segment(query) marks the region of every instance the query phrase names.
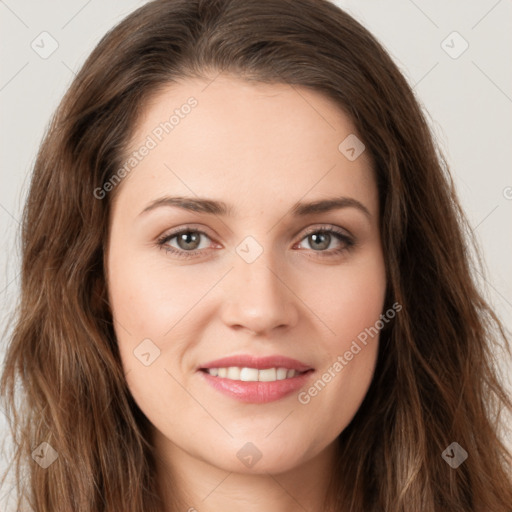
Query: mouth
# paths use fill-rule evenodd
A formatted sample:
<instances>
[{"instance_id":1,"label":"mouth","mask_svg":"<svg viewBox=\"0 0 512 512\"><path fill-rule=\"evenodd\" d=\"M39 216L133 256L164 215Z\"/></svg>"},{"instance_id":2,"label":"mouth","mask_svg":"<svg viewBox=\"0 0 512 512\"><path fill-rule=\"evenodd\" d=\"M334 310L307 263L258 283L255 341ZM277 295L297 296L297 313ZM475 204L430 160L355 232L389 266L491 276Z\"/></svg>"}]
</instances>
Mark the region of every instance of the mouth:
<instances>
[{"instance_id":1,"label":"mouth","mask_svg":"<svg viewBox=\"0 0 512 512\"><path fill-rule=\"evenodd\" d=\"M243 402L256 403L265 403L281 399L298 390L309 381L309 374L313 373L315 369L295 359L282 356L255 357L248 355L237 355L209 362L199 367L198 371L204 375L204 380L219 392Z\"/></svg>"}]
</instances>

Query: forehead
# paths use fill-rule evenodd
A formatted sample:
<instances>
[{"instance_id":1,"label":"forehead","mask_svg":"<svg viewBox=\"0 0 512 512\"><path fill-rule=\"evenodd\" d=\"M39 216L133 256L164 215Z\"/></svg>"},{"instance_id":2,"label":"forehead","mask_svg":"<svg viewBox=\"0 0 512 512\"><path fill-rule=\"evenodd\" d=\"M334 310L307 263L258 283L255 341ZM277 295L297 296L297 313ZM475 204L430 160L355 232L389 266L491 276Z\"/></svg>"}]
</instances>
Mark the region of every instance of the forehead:
<instances>
[{"instance_id":1,"label":"forehead","mask_svg":"<svg viewBox=\"0 0 512 512\"><path fill-rule=\"evenodd\" d=\"M147 103L136 127L125 160L135 153L143 153L123 180L120 194L122 202L131 207L143 207L148 201L167 193L231 199L241 216L247 210L262 212L276 200L286 203L288 198L294 203L302 197L341 194L353 196L367 203L376 203L376 193L371 162L366 152L352 162L338 149L341 142L356 132L351 120L335 102L322 94L303 87L246 81L221 74L212 80L189 79L170 84L153 95ZM145 145L149 150L140 151ZM377 207L369 204L369 210Z\"/></svg>"}]
</instances>

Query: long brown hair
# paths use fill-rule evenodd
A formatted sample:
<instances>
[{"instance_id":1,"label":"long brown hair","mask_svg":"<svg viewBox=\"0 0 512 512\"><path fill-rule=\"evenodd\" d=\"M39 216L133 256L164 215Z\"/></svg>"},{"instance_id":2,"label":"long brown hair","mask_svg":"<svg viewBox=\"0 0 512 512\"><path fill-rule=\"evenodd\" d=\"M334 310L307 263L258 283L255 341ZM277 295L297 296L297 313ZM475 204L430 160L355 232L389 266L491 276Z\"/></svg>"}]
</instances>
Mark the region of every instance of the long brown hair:
<instances>
[{"instance_id":1,"label":"long brown hair","mask_svg":"<svg viewBox=\"0 0 512 512\"><path fill-rule=\"evenodd\" d=\"M221 71L246 80L308 87L331 98L350 116L372 159L380 197L381 228L388 282L385 310L396 301L403 306L392 325L381 333L375 377L360 409L338 439L338 457L325 510L368 512L509 511L512 503L511 455L501 440L499 412L511 413L512 404L500 382L493 351L499 342L511 353L502 326L475 286L472 233L457 200L447 166L430 133L427 122L407 82L375 38L348 14L325 0L155 0L141 7L108 33L90 55L59 106L38 155L23 216L21 291L3 369L1 388L14 439L18 510L27 502L36 512L161 512L163 507L155 478L155 457L148 434L148 422L129 394L117 347L105 281L104 253L111 205L117 189L99 199L92 192L104 186L125 162L127 144L148 97L175 80L190 77L214 78ZM468 458L455 470L440 455L454 441L467 451ZM59 458L44 470L32 457L34 450L45 450L48 442Z\"/></svg>"}]
</instances>

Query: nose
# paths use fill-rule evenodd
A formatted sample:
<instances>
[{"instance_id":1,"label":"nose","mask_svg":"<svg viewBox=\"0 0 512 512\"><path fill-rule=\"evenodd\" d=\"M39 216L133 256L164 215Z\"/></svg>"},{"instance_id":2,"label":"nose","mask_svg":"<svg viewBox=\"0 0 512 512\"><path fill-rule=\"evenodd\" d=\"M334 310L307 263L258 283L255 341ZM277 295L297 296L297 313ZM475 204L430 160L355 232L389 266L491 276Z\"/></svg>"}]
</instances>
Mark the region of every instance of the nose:
<instances>
[{"instance_id":1,"label":"nose","mask_svg":"<svg viewBox=\"0 0 512 512\"><path fill-rule=\"evenodd\" d=\"M300 301L293 291L293 286L288 274L282 271L282 267L277 267L265 250L254 262L248 263L242 259L235 260L234 267L224 285L224 294L225 300L222 307L222 317L225 325L238 330L243 329L259 335L266 335L278 328L282 330L293 327L297 323L299 316L298 305Z\"/></svg>"}]
</instances>

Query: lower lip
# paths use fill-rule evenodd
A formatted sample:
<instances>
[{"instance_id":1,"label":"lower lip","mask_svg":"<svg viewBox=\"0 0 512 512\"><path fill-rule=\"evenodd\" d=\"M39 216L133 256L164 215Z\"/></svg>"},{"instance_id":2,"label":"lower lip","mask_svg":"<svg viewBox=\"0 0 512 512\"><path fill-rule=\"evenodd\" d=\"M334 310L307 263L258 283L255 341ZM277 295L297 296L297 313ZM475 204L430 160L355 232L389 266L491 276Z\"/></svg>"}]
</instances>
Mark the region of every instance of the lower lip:
<instances>
[{"instance_id":1,"label":"lower lip","mask_svg":"<svg viewBox=\"0 0 512 512\"><path fill-rule=\"evenodd\" d=\"M308 371L295 377L271 382L248 382L215 377L204 371L200 371L207 383L217 390L231 397L243 402L252 403L267 403L281 399L290 394L298 391L305 384L313 370Z\"/></svg>"}]
</instances>

